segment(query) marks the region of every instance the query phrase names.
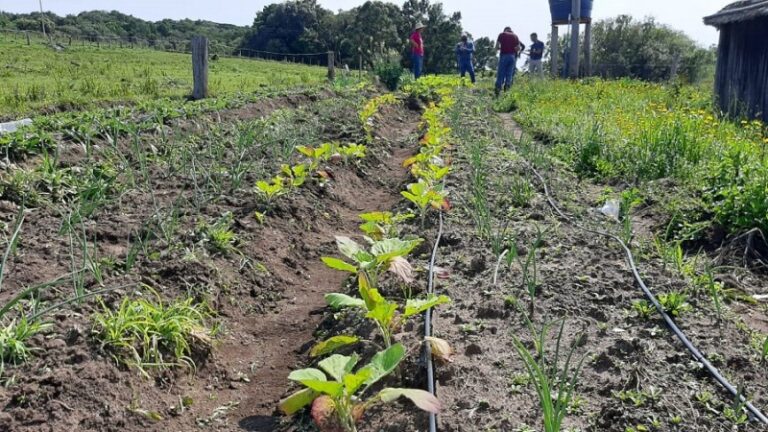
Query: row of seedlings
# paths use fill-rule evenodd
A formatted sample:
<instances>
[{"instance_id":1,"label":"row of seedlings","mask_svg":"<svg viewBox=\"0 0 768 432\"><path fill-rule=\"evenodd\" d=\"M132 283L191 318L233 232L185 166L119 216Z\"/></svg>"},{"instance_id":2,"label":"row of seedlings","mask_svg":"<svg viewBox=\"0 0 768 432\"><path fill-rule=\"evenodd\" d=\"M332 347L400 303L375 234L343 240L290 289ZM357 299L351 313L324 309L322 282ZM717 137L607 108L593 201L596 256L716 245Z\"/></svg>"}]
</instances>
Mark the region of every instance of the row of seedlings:
<instances>
[{"instance_id":1,"label":"row of seedlings","mask_svg":"<svg viewBox=\"0 0 768 432\"><path fill-rule=\"evenodd\" d=\"M419 237L401 235L400 224L417 216L411 211L406 213L374 212L361 214L361 229L366 245L362 245L347 236L336 236L336 243L344 259L323 256L322 260L329 268L354 274L354 284L359 297L340 293L330 293L324 297L333 310L347 309L353 312L359 312L378 329L380 340L365 340L355 335L344 334L331 337L315 345L309 353L312 358L327 356L317 363L318 368L307 368L293 371L288 378L305 386L280 402L280 409L289 416L311 404L311 416L321 430L334 430L355 431L366 410L376 404L392 402L401 397L409 398L418 408L435 414L442 408L435 396L424 390L411 388L379 387L373 392L374 385L397 370L409 350L402 343L395 341L395 333L410 319L433 307L450 302L448 296L431 294L421 298L412 298L404 288L401 298L383 295L387 271L405 286L414 282L413 269L407 257L424 241ZM440 182L451 169L441 156L446 149L449 131L440 119L451 100L446 99L440 106L432 104L423 115L423 124L426 129L419 154L405 161L417 181L401 194L416 205L423 221L428 207L446 208L447 201ZM387 94L371 101L362 111L360 117L368 139L372 139L373 117L378 103L396 103L395 95ZM354 344L369 344L379 349L367 364L356 368L362 357L355 352L350 355L332 354L337 350ZM450 352L445 341L433 340L436 354Z\"/></svg>"}]
</instances>

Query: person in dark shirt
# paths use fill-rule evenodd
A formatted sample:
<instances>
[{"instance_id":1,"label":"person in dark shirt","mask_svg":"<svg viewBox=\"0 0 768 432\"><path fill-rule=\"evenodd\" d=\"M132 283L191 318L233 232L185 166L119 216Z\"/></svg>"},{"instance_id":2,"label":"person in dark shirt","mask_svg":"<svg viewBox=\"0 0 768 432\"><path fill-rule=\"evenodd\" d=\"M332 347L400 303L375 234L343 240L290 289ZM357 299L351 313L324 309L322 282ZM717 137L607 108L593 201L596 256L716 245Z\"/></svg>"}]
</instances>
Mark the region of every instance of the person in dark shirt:
<instances>
[{"instance_id":1,"label":"person in dark shirt","mask_svg":"<svg viewBox=\"0 0 768 432\"><path fill-rule=\"evenodd\" d=\"M501 90L508 90L512 83L516 60L520 44L519 37L512 31L510 27L506 27L502 33L497 37L496 48L500 53L495 90L497 97Z\"/></svg>"},{"instance_id":2,"label":"person in dark shirt","mask_svg":"<svg viewBox=\"0 0 768 432\"><path fill-rule=\"evenodd\" d=\"M474 43L468 38L467 34L462 34L460 43L456 47L456 51L460 75L463 79L466 73L469 73L471 81L474 85L475 81L475 74L472 59L474 51Z\"/></svg>"},{"instance_id":3,"label":"person in dark shirt","mask_svg":"<svg viewBox=\"0 0 768 432\"><path fill-rule=\"evenodd\" d=\"M529 73L534 76L538 77L542 77L543 75L542 59L543 57L545 46L543 42L539 40L536 33L532 33L531 36L532 43L529 52Z\"/></svg>"}]
</instances>

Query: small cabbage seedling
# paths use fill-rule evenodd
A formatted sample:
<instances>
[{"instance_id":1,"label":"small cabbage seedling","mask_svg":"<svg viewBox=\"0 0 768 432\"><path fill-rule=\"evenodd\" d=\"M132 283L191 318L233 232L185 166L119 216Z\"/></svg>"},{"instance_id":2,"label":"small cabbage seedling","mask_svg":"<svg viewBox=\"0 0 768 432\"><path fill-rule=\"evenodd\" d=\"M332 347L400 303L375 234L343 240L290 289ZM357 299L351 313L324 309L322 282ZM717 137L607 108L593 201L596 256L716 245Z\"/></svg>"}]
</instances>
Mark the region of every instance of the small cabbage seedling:
<instances>
[{"instance_id":1,"label":"small cabbage seedling","mask_svg":"<svg viewBox=\"0 0 768 432\"><path fill-rule=\"evenodd\" d=\"M423 179L430 184L435 184L441 180L450 173L450 166L442 166L437 164L429 163L425 165L414 165L412 171L413 174L418 178Z\"/></svg>"},{"instance_id":2,"label":"small cabbage seedling","mask_svg":"<svg viewBox=\"0 0 768 432\"><path fill-rule=\"evenodd\" d=\"M676 291L665 294L660 294L658 297L659 302L667 313L675 317L679 316L683 313L687 312L693 309L691 305L687 301L687 295Z\"/></svg>"},{"instance_id":3,"label":"small cabbage seedling","mask_svg":"<svg viewBox=\"0 0 768 432\"><path fill-rule=\"evenodd\" d=\"M318 170L320 163L321 162L329 159L332 154L332 149L330 144L326 143L316 148L305 146L301 146L295 147L299 152L304 155L309 159L309 170L313 172Z\"/></svg>"},{"instance_id":4,"label":"small cabbage seedling","mask_svg":"<svg viewBox=\"0 0 768 432\"><path fill-rule=\"evenodd\" d=\"M450 298L445 295L430 294L424 299L408 299L404 306L384 298L376 288L368 285L366 278L360 276L358 286L361 299L338 293L330 293L325 295L325 299L333 309L339 309L347 307L360 307L367 311L366 317L375 322L381 334L386 346L391 346L394 332L398 329L410 318L438 305L450 303Z\"/></svg>"},{"instance_id":5,"label":"small cabbage seedling","mask_svg":"<svg viewBox=\"0 0 768 432\"><path fill-rule=\"evenodd\" d=\"M340 153L344 160L345 165L349 162L350 158L361 159L365 157L367 148L364 144L349 144L338 149Z\"/></svg>"},{"instance_id":6,"label":"small cabbage seedling","mask_svg":"<svg viewBox=\"0 0 768 432\"><path fill-rule=\"evenodd\" d=\"M405 257L417 246L421 243L423 239L404 240L393 238L378 240L371 240L371 247L367 250L351 239L343 236L336 236L337 247L342 254L355 264L351 264L338 258L328 257L321 257L322 261L329 267L338 270L358 274L366 278L368 285L378 287L378 279L381 273L388 270L398 275L406 282L412 282L412 269Z\"/></svg>"},{"instance_id":7,"label":"small cabbage seedling","mask_svg":"<svg viewBox=\"0 0 768 432\"><path fill-rule=\"evenodd\" d=\"M371 396L365 397L366 392L377 382L394 371L405 356L405 348L399 343L374 355L370 363L353 372L360 358L355 354L348 356L335 354L319 362L319 369L313 368L302 369L294 371L288 376L290 380L301 383L305 388L294 393L280 402L280 410L288 415L292 415L301 409L311 404L312 418L322 432L338 431L357 432L356 425L366 410L377 404L393 402L402 396L408 398L420 409L437 414L441 408L439 400L429 392L420 389L398 388L385 388Z\"/></svg>"},{"instance_id":8,"label":"small cabbage seedling","mask_svg":"<svg viewBox=\"0 0 768 432\"><path fill-rule=\"evenodd\" d=\"M276 198L286 193L287 192L284 186L284 182L282 177L276 176L269 182L261 180L256 182L256 191L262 198L267 207L272 207Z\"/></svg>"},{"instance_id":9,"label":"small cabbage seedling","mask_svg":"<svg viewBox=\"0 0 768 432\"><path fill-rule=\"evenodd\" d=\"M420 212L421 220L422 225L423 225L427 210L430 206L436 209L444 209L448 207L445 193L436 189L424 180L420 179L417 183L408 184L407 191L401 191L402 196L409 200L417 206Z\"/></svg>"},{"instance_id":10,"label":"small cabbage seedling","mask_svg":"<svg viewBox=\"0 0 768 432\"><path fill-rule=\"evenodd\" d=\"M399 234L398 225L403 222L414 217L413 213L402 213L394 214L391 212L371 212L358 215L365 222L360 225L360 229L369 237L375 240L382 240L386 238L396 238Z\"/></svg>"},{"instance_id":11,"label":"small cabbage seedling","mask_svg":"<svg viewBox=\"0 0 768 432\"><path fill-rule=\"evenodd\" d=\"M280 169L282 174L285 178L285 182L291 187L296 188L301 186L305 183L308 172L308 166L304 164L298 164L294 166L291 166L287 164L282 164Z\"/></svg>"}]
</instances>

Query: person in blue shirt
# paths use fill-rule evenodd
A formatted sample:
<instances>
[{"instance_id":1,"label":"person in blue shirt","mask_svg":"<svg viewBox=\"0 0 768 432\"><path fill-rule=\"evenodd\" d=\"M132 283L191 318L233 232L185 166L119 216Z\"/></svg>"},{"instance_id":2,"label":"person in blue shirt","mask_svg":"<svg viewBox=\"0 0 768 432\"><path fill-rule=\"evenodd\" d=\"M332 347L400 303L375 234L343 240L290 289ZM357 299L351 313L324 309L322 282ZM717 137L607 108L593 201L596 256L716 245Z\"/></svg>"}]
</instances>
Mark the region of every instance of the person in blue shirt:
<instances>
[{"instance_id":1,"label":"person in blue shirt","mask_svg":"<svg viewBox=\"0 0 768 432\"><path fill-rule=\"evenodd\" d=\"M462 34L461 38L461 42L457 44L456 51L460 75L463 79L467 73L469 73L471 81L474 85L475 81L475 74L473 64L474 43L468 38L467 34Z\"/></svg>"},{"instance_id":2,"label":"person in blue shirt","mask_svg":"<svg viewBox=\"0 0 768 432\"><path fill-rule=\"evenodd\" d=\"M543 42L539 40L536 33L532 33L531 36L532 43L529 52L529 73L534 76L538 77L542 77L543 75L542 59L543 57L545 46Z\"/></svg>"}]
</instances>

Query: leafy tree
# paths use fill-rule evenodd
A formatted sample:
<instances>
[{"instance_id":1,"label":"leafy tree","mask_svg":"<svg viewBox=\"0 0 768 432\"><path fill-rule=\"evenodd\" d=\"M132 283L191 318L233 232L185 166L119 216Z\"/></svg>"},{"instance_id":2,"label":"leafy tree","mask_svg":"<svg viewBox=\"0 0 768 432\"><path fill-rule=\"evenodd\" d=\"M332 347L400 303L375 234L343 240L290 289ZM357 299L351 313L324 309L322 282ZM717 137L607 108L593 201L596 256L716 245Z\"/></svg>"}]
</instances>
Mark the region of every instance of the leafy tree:
<instances>
[{"instance_id":1,"label":"leafy tree","mask_svg":"<svg viewBox=\"0 0 768 432\"><path fill-rule=\"evenodd\" d=\"M476 67L479 71L483 71L488 67L495 66L496 55L495 44L489 37L483 37L474 41L475 45L475 51L474 58Z\"/></svg>"},{"instance_id":2,"label":"leafy tree","mask_svg":"<svg viewBox=\"0 0 768 432\"><path fill-rule=\"evenodd\" d=\"M423 32L425 48L425 55L424 62L425 72L432 73L446 73L454 70L456 62L455 45L462 31L461 20L461 15L458 11L449 17L444 13L442 3L431 3L427 0L407 0L402 9L403 16L408 17L405 27L401 27L401 33L407 37L418 20L427 25ZM405 53L406 60L410 63L410 46L406 44Z\"/></svg>"},{"instance_id":3,"label":"leafy tree","mask_svg":"<svg viewBox=\"0 0 768 432\"><path fill-rule=\"evenodd\" d=\"M404 36L399 31L407 24L400 10L396 5L379 1L368 1L362 5L349 11L350 21L346 29L345 41L356 48L357 54L353 50L352 55L362 55L363 63L369 67L373 67L376 58L393 49L398 51L402 48Z\"/></svg>"},{"instance_id":4,"label":"leafy tree","mask_svg":"<svg viewBox=\"0 0 768 432\"><path fill-rule=\"evenodd\" d=\"M714 64L714 56L711 51L700 47L688 36L665 25L657 23L652 17L638 22L628 15L621 15L616 18L598 21L593 27L593 69L596 74L609 77L630 77L653 81L668 80L676 63L679 76L688 81L695 82L705 77L708 66Z\"/></svg>"},{"instance_id":5,"label":"leafy tree","mask_svg":"<svg viewBox=\"0 0 768 432\"><path fill-rule=\"evenodd\" d=\"M257 14L251 31L245 37L242 46L249 49L264 51L299 53L312 53L326 50L328 46L321 41L320 35L327 31L320 26L331 12L319 6L316 0L293 0L283 3L278 3L267 5Z\"/></svg>"}]
</instances>

